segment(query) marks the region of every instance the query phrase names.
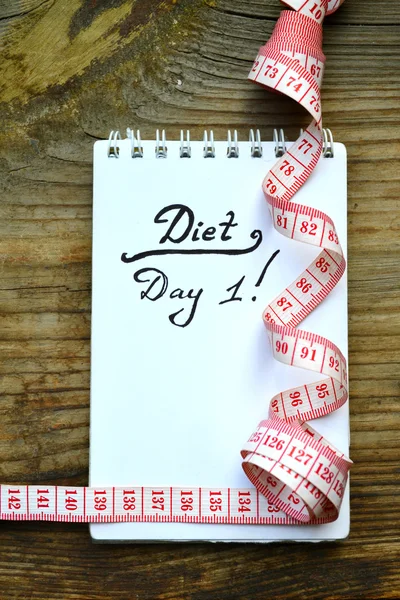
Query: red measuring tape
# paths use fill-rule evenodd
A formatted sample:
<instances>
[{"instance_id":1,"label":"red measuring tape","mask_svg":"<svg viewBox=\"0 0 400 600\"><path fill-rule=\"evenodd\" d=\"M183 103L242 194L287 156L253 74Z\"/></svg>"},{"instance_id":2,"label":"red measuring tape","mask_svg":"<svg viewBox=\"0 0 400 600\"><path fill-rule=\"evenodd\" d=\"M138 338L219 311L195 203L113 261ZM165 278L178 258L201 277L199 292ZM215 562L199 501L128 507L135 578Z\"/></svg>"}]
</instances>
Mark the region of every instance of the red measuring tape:
<instances>
[{"instance_id":1,"label":"red measuring tape","mask_svg":"<svg viewBox=\"0 0 400 600\"><path fill-rule=\"evenodd\" d=\"M306 421L329 414L344 404L348 398L346 360L338 348L326 338L297 329L297 325L326 297L343 275L346 264L333 221L323 212L292 202L292 197L305 182L320 158L323 140L320 92L325 58L322 52L322 22L326 14L334 12L344 0L288 0L284 3L294 10L283 11L268 43L262 47L248 78L261 85L292 97L309 112L313 120L301 136L275 164L263 181L263 189L268 202L275 229L288 238L317 246L322 251L308 268L268 305L264 313L264 322L271 340L274 357L283 363L316 371L325 377L316 382L281 392L270 403L269 418L261 422L242 449L243 467L254 488L242 489L224 488L220 489L173 487L109 487L103 488L47 486L0 486L0 517L9 520L41 520L79 522L173 522L271 524L327 523L337 519L352 462L314 430Z\"/></svg>"},{"instance_id":2,"label":"red measuring tape","mask_svg":"<svg viewBox=\"0 0 400 600\"><path fill-rule=\"evenodd\" d=\"M291 97L301 104L314 118L302 135L275 164L264 179L263 188L270 210L275 229L286 237L317 246L323 249L310 266L288 287L269 304L264 312L264 319L272 344L274 357L283 363L316 371L326 377L314 383L284 391L273 398L270 405L270 418L259 425L242 450L244 470L259 492L287 514L302 522L315 523L322 517L328 522L337 518L351 462L305 422L329 414L344 404L348 398L346 360L338 348L327 339L295 328L330 292L344 273L346 264L333 221L323 212L291 202L292 197L305 182L320 158L323 143L320 92L325 57L322 52L322 23L324 16L336 10L343 1L288 0L286 4L298 12L283 11L269 42L261 48L249 77L255 82Z\"/></svg>"},{"instance_id":3,"label":"red measuring tape","mask_svg":"<svg viewBox=\"0 0 400 600\"><path fill-rule=\"evenodd\" d=\"M1 520L37 520L87 523L128 522L156 522L234 524L299 524L296 520L290 517L276 505L272 503L254 488L238 489L229 488L151 487L96 487L51 486L41 485L37 486L1 485L0 489L1 501ZM315 521L322 524L328 521L323 517Z\"/></svg>"}]
</instances>

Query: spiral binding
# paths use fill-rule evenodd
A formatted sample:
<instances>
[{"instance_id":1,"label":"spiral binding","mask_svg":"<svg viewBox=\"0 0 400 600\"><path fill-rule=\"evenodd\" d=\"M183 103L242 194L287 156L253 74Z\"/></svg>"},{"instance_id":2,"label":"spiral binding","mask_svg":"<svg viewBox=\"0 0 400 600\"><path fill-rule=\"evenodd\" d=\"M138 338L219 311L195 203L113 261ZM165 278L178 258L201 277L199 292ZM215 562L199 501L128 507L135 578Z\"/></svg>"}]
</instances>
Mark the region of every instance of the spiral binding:
<instances>
[{"instance_id":1,"label":"spiral binding","mask_svg":"<svg viewBox=\"0 0 400 600\"><path fill-rule=\"evenodd\" d=\"M262 152L263 152L260 133L259 129L256 130L256 138L254 135L254 130L252 129L251 128L249 136L249 140L251 145L251 151L250 149L251 155L252 157L259 158L262 156Z\"/></svg>"},{"instance_id":2,"label":"spiral binding","mask_svg":"<svg viewBox=\"0 0 400 600\"><path fill-rule=\"evenodd\" d=\"M203 142L204 142L203 151L203 157L206 158L215 158L215 152L214 135L212 130L210 130L209 136L207 132L208 131L204 131Z\"/></svg>"},{"instance_id":3,"label":"spiral binding","mask_svg":"<svg viewBox=\"0 0 400 600\"><path fill-rule=\"evenodd\" d=\"M140 132L138 129L135 137L134 131L129 128L128 127L126 131L128 139L130 139L131 143L131 157L134 158L142 158L143 156L143 148L141 144L141 141Z\"/></svg>"},{"instance_id":4,"label":"spiral binding","mask_svg":"<svg viewBox=\"0 0 400 600\"><path fill-rule=\"evenodd\" d=\"M235 130L234 129L233 142L232 144L232 137L231 130L228 130L228 138L227 157L230 158L238 158L239 156L239 151L238 140L237 131Z\"/></svg>"},{"instance_id":5,"label":"spiral binding","mask_svg":"<svg viewBox=\"0 0 400 600\"><path fill-rule=\"evenodd\" d=\"M191 156L190 136L190 132L188 129L186 132L186 141L184 141L184 134L183 130L181 130L180 137L180 158L190 158Z\"/></svg>"},{"instance_id":6,"label":"spiral binding","mask_svg":"<svg viewBox=\"0 0 400 600\"><path fill-rule=\"evenodd\" d=\"M155 152L156 158L167 158L167 154L166 137L165 130L162 130L161 137L161 143L160 140L160 136L159 131L157 128L156 135L156 141Z\"/></svg>"},{"instance_id":7,"label":"spiral binding","mask_svg":"<svg viewBox=\"0 0 400 600\"><path fill-rule=\"evenodd\" d=\"M119 151L120 149L118 141L121 140L121 136L119 131L111 131L109 136L108 143L107 155L110 159L112 157L119 158Z\"/></svg>"},{"instance_id":8,"label":"spiral binding","mask_svg":"<svg viewBox=\"0 0 400 600\"><path fill-rule=\"evenodd\" d=\"M275 144L275 156L278 158L284 155L286 151L286 144L285 137L283 129L278 130L274 128L273 135L273 140Z\"/></svg>"},{"instance_id":9,"label":"spiral binding","mask_svg":"<svg viewBox=\"0 0 400 600\"><path fill-rule=\"evenodd\" d=\"M327 128L323 128L322 133L323 131L323 154L324 158L332 158L334 157L334 153L333 136L331 130Z\"/></svg>"},{"instance_id":10,"label":"spiral binding","mask_svg":"<svg viewBox=\"0 0 400 600\"><path fill-rule=\"evenodd\" d=\"M132 158L143 158L143 148L139 129L135 131L127 127L126 133L127 137L130 141ZM251 129L249 135L250 155L254 158L261 158L263 153L260 131ZM110 158L119 158L121 136L119 130L111 131L108 140L107 156ZM213 129L209 131L204 131L203 142L203 158L215 158L216 153ZM274 129L273 132L274 151L277 158L282 156L286 151L286 137L283 129ZM229 158L239 158L239 147L237 131L232 132L228 129L227 136L227 145L226 156ZM168 152L165 129L160 132L157 128L156 135L156 139L155 154L156 158L167 158ZM334 142L332 133L330 129L323 128L323 145L322 156L325 158L334 158ZM190 130L186 130L186 137L181 129L179 153L180 158L191 158L191 151ZM301 128L300 135L304 132Z\"/></svg>"}]
</instances>

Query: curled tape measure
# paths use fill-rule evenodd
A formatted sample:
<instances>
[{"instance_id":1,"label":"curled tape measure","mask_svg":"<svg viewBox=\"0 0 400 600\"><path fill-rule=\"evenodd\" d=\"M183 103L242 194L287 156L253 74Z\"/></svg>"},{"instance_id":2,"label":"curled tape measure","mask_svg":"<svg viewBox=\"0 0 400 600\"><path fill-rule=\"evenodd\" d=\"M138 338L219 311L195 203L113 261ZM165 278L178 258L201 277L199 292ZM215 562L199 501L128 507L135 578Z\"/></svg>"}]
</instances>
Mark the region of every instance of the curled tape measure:
<instances>
[{"instance_id":1,"label":"curled tape measure","mask_svg":"<svg viewBox=\"0 0 400 600\"><path fill-rule=\"evenodd\" d=\"M322 52L322 23L324 16L336 10L343 1L288 0L286 4L297 11L283 11L269 42L261 48L250 74L250 80L296 99L310 114L313 121L291 147L275 164L263 181L263 190L268 202L275 230L288 238L318 246L322 251L307 269L267 306L263 316L270 338L275 359L283 363L316 371L326 377L317 382L281 392L271 400L269 419L261 422L242 450L243 467L251 482L271 503L296 520L307 523L316 523L321 518L330 523L337 518L351 462L305 422L329 414L344 404L348 398L346 360L338 348L327 339L295 328L326 297L343 275L346 264L333 221L323 212L291 202L292 197L305 182L320 158L323 142L320 91L325 58Z\"/></svg>"},{"instance_id":2,"label":"curled tape measure","mask_svg":"<svg viewBox=\"0 0 400 600\"><path fill-rule=\"evenodd\" d=\"M263 186L275 229L291 239L317 246L321 251L309 267L268 305L263 316L272 345L274 358L283 363L316 371L324 377L316 382L281 392L271 400L268 419L261 422L242 448L243 468L254 488L244 489L225 488L221 489L172 487L110 487L102 488L45 486L0 485L0 517L9 520L40 520L78 522L174 522L260 524L315 524L331 522L337 518L345 488L351 461L314 430L306 421L329 414L344 404L348 398L346 361L339 348L323 337L297 329L297 325L326 297L343 275L346 264L333 221L323 212L292 202L292 197L305 182L320 158L323 142L320 90L325 59L322 50L322 22L326 14L334 12L344 0L288 0L284 3L294 10L283 11L268 43L261 49L248 78L259 84L292 97L309 112L313 120L297 141L279 159L264 179Z\"/></svg>"}]
</instances>

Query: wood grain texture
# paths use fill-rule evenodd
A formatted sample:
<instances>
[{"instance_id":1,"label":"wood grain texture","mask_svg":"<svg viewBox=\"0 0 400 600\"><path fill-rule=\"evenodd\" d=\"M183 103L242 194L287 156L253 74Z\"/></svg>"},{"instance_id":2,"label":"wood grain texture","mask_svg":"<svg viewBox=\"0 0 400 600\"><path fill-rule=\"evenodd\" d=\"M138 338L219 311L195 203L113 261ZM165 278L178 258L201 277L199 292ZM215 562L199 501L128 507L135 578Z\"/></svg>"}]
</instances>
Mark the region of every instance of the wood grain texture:
<instances>
[{"instance_id":1,"label":"wood grain texture","mask_svg":"<svg viewBox=\"0 0 400 600\"><path fill-rule=\"evenodd\" d=\"M237 128L242 140L250 127L259 126L265 139L270 139L274 126L283 126L291 140L309 119L294 103L246 82L247 74L259 47L268 37L281 8L277 0L0 0L0 30L2 45L0 96L2 123L0 130L0 470L1 482L87 484L88 459L91 253L91 185L93 140L106 137L111 128L140 127L143 137L153 136L155 127L166 127L168 136L176 137L181 127L190 127L194 138L206 127L225 137L227 127ZM335 600L340 598L383 599L400 598L399 547L399 352L400 330L399 301L400 266L399 253L399 163L400 13L394 0L347 0L338 12L326 20L324 44L327 62L323 93L324 120L349 150L349 234L351 442L354 465L351 476L352 531L348 540L338 543L310 545L278 544L270 546L208 545L92 546L86 526L53 524L9 523L0 524L0 599L94 599L185 600L298 598Z\"/></svg>"}]
</instances>

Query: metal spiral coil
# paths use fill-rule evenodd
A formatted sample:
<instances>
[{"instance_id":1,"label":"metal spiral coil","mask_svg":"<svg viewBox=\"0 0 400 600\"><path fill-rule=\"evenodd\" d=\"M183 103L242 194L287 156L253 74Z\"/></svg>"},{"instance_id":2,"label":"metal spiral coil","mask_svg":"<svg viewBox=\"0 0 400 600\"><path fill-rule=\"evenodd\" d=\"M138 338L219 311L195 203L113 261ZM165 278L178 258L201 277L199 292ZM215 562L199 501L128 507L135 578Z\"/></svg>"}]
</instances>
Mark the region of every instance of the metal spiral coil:
<instances>
[{"instance_id":1,"label":"metal spiral coil","mask_svg":"<svg viewBox=\"0 0 400 600\"><path fill-rule=\"evenodd\" d=\"M141 142L140 131L137 129L135 137L134 131L129 128L128 127L126 131L127 137L131 143L131 158L143 158L143 148Z\"/></svg>"},{"instance_id":2,"label":"metal spiral coil","mask_svg":"<svg viewBox=\"0 0 400 600\"><path fill-rule=\"evenodd\" d=\"M262 156L263 150L261 140L260 130L258 128L256 131L256 135L254 135L254 131L255 130L251 129L249 135L249 141L251 146L250 151L252 157L255 158L261 158Z\"/></svg>"},{"instance_id":3,"label":"metal spiral coil","mask_svg":"<svg viewBox=\"0 0 400 600\"><path fill-rule=\"evenodd\" d=\"M284 155L286 151L286 144L285 137L283 129L279 129L279 133L277 129L273 129L273 140L275 144L275 156L278 158Z\"/></svg>"},{"instance_id":4,"label":"metal spiral coil","mask_svg":"<svg viewBox=\"0 0 400 600\"><path fill-rule=\"evenodd\" d=\"M214 135L213 130L210 130L209 134L205 129L203 139L204 144L203 149L203 157L206 158L215 158L215 150Z\"/></svg>"},{"instance_id":5,"label":"metal spiral coil","mask_svg":"<svg viewBox=\"0 0 400 600\"><path fill-rule=\"evenodd\" d=\"M127 127L126 132L127 139L130 140L130 154L132 158L143 158L144 152L139 129L135 131ZM254 158L261 158L263 154L263 148L259 129L255 130L251 129L249 133L249 146L250 156ZM120 158L120 148L121 136L118 130L109 132L107 155L110 158ZM237 130L232 131L228 129L227 136L226 158L239 158L239 146ZM273 129L274 154L278 158L283 156L287 150L285 134L283 129ZM208 131L206 129L203 136L203 158L216 158L216 150L213 130ZM330 129L324 128L322 131L323 137L322 158L334 158L334 142L332 133ZM186 129L186 134L182 129L180 133L179 158L191 158L192 154L190 135L190 131ZM156 158L167 158L168 152L165 129L161 131L157 130L156 137L155 154ZM300 135L303 135L303 129L300 129Z\"/></svg>"},{"instance_id":6,"label":"metal spiral coil","mask_svg":"<svg viewBox=\"0 0 400 600\"><path fill-rule=\"evenodd\" d=\"M333 136L331 130L327 128L323 128L322 133L323 131L323 147L322 151L324 159L325 158L334 158L334 143Z\"/></svg>"},{"instance_id":7,"label":"metal spiral coil","mask_svg":"<svg viewBox=\"0 0 400 600\"><path fill-rule=\"evenodd\" d=\"M180 158L191 158L190 134L189 130L186 131L186 140L184 140L184 132L185 131L181 130L180 135Z\"/></svg>"},{"instance_id":8,"label":"metal spiral coil","mask_svg":"<svg viewBox=\"0 0 400 600\"><path fill-rule=\"evenodd\" d=\"M119 131L118 130L116 131L111 131L109 136L108 143L107 155L110 159L112 157L119 158L119 155L120 147L117 140L121 140L121 136Z\"/></svg>"},{"instance_id":9,"label":"metal spiral coil","mask_svg":"<svg viewBox=\"0 0 400 600\"><path fill-rule=\"evenodd\" d=\"M232 141L232 137L231 130L228 130L228 135L227 133L228 138L227 157L230 158L238 158L239 156L239 152L238 139L237 132L238 131L234 130L233 139L233 143Z\"/></svg>"},{"instance_id":10,"label":"metal spiral coil","mask_svg":"<svg viewBox=\"0 0 400 600\"><path fill-rule=\"evenodd\" d=\"M160 140L160 134L158 129L157 128L156 135L156 141L155 152L156 158L167 158L167 154L168 150L166 144L166 135L165 130L162 130L161 137L161 143Z\"/></svg>"}]
</instances>

